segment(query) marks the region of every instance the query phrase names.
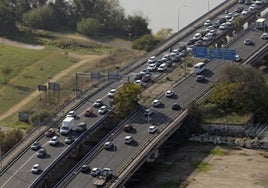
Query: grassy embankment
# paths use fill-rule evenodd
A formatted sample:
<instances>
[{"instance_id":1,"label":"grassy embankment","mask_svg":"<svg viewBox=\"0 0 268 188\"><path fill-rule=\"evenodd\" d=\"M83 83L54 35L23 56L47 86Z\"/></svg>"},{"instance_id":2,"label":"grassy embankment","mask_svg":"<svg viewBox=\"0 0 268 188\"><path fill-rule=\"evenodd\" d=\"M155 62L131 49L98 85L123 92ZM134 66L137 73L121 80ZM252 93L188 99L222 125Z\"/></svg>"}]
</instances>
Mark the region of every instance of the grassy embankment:
<instances>
[{"instance_id":1,"label":"grassy embankment","mask_svg":"<svg viewBox=\"0 0 268 188\"><path fill-rule=\"evenodd\" d=\"M39 95L43 98L41 102L41 110L51 111L61 105L61 103L73 93L75 77L75 72L89 72L92 70L107 71L107 68L111 70L111 67L102 65L105 63L109 63L106 58L117 56L116 55L122 56L122 54L130 54L123 63L127 63L128 58L134 58L140 55L139 53L133 53L128 50L119 50L119 48L90 40L78 38L48 36L46 32L45 36L38 34L38 44L42 44L46 45L44 50L33 50L8 46L8 45L1 44L0 57L0 68L7 67L11 68L11 73L6 77L2 74L0 74L0 100L2 104L0 107L0 114L2 114L36 90L38 86L44 84L69 67L81 61L85 62L71 70L65 76L65 74L57 81L60 85L61 89L60 95L60 99L52 103L44 100L44 95ZM22 128L29 131L32 127L25 123L19 122L18 119L17 113L15 113L10 116L0 121L1 126L16 128ZM36 112L38 107L40 112L40 105L39 96L34 98L33 98L31 102L23 107L20 111L27 111ZM121 64L117 63L116 65L110 62L110 66L121 66L122 62L117 60ZM62 43L68 47L63 49L59 47ZM83 84L88 85L89 80ZM37 40L35 35L34 40Z\"/></svg>"}]
</instances>

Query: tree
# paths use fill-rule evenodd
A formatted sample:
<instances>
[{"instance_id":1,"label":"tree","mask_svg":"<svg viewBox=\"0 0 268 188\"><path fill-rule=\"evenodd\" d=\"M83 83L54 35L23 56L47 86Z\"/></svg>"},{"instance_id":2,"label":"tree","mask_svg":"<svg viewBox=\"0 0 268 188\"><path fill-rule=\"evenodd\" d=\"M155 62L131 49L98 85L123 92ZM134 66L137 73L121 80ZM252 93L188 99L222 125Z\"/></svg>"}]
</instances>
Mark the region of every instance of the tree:
<instances>
[{"instance_id":1,"label":"tree","mask_svg":"<svg viewBox=\"0 0 268 188\"><path fill-rule=\"evenodd\" d=\"M148 28L148 23L147 19L146 19L139 15L135 15L133 16L128 16L127 20L128 26L128 32L132 34L132 36L136 37L137 38L147 34L151 34L151 32Z\"/></svg>"},{"instance_id":2,"label":"tree","mask_svg":"<svg viewBox=\"0 0 268 188\"><path fill-rule=\"evenodd\" d=\"M133 42L133 49L143 50L147 51L151 51L154 47L156 45L160 42L162 42L159 39L150 34L147 34L143 36Z\"/></svg>"},{"instance_id":3,"label":"tree","mask_svg":"<svg viewBox=\"0 0 268 188\"><path fill-rule=\"evenodd\" d=\"M23 22L29 26L34 28L43 29L51 29L53 26L57 21L57 20L53 14L53 10L51 7L45 6L41 6L43 7L38 7L29 11L23 15Z\"/></svg>"},{"instance_id":4,"label":"tree","mask_svg":"<svg viewBox=\"0 0 268 188\"><path fill-rule=\"evenodd\" d=\"M93 36L97 35L97 34L99 31L101 27L101 26L98 21L95 21L97 20L90 18L86 18L88 19L82 19L77 25L77 31L88 36Z\"/></svg>"},{"instance_id":5,"label":"tree","mask_svg":"<svg viewBox=\"0 0 268 188\"><path fill-rule=\"evenodd\" d=\"M139 96L142 90L142 87L131 82L126 82L123 86L119 88L115 95L113 99L115 104L115 116L119 118L119 119L123 119L127 117L139 107L139 102L138 104L139 98Z\"/></svg>"},{"instance_id":6,"label":"tree","mask_svg":"<svg viewBox=\"0 0 268 188\"><path fill-rule=\"evenodd\" d=\"M163 28L161 29L156 33L156 37L160 39L162 41L166 40L167 39L172 35L173 31L171 28Z\"/></svg>"},{"instance_id":7,"label":"tree","mask_svg":"<svg viewBox=\"0 0 268 188\"><path fill-rule=\"evenodd\" d=\"M242 29L244 21L243 17L241 16L237 17L234 21L234 28L236 32L238 32Z\"/></svg>"},{"instance_id":8,"label":"tree","mask_svg":"<svg viewBox=\"0 0 268 188\"><path fill-rule=\"evenodd\" d=\"M10 33L16 31L16 27L15 23L16 21L16 17L14 13L14 7L12 7L11 2L10 4L8 0L1 0L0 3L0 33Z\"/></svg>"},{"instance_id":9,"label":"tree","mask_svg":"<svg viewBox=\"0 0 268 188\"><path fill-rule=\"evenodd\" d=\"M4 76L4 82L2 83L6 84L7 83L7 79L8 75L10 75L12 71L12 68L9 66L1 68L1 71Z\"/></svg>"}]
</instances>

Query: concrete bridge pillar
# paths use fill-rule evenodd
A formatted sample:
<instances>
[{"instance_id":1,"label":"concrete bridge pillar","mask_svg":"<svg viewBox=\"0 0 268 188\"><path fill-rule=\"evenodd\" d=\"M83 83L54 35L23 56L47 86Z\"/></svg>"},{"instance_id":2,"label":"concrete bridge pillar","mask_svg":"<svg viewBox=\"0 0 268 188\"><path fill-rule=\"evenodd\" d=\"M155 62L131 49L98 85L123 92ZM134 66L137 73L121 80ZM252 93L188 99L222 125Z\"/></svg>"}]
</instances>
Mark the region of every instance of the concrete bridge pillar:
<instances>
[{"instance_id":1,"label":"concrete bridge pillar","mask_svg":"<svg viewBox=\"0 0 268 188\"><path fill-rule=\"evenodd\" d=\"M155 160L159 155L159 150L157 149L156 151L147 158L147 162L154 162Z\"/></svg>"}]
</instances>

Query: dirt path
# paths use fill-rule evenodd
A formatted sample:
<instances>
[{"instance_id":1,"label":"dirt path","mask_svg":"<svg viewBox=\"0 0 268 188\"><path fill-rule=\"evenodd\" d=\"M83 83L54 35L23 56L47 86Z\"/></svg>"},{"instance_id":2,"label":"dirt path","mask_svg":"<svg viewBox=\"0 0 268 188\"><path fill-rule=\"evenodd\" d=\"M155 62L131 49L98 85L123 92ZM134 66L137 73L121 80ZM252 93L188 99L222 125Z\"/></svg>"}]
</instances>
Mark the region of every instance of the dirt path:
<instances>
[{"instance_id":1,"label":"dirt path","mask_svg":"<svg viewBox=\"0 0 268 188\"><path fill-rule=\"evenodd\" d=\"M46 83L45 84L46 86L48 82L55 82L64 76L77 68L82 65L86 63L90 60L93 61L96 59L100 58L100 56L98 55L90 55L86 57L88 58L82 60L77 63L74 64L66 69L62 71L56 75ZM0 120L2 120L7 117L17 112L23 107L27 104L33 99L37 97L38 97L39 93L37 89L36 91L32 92L29 96L25 98L21 101L15 105L7 111L4 114L0 115Z\"/></svg>"},{"instance_id":2,"label":"dirt path","mask_svg":"<svg viewBox=\"0 0 268 188\"><path fill-rule=\"evenodd\" d=\"M9 39L0 38L0 43L3 44L4 44L16 47L29 49L36 50L43 50L45 47L44 46L36 45L25 44L20 42L8 40Z\"/></svg>"}]
</instances>

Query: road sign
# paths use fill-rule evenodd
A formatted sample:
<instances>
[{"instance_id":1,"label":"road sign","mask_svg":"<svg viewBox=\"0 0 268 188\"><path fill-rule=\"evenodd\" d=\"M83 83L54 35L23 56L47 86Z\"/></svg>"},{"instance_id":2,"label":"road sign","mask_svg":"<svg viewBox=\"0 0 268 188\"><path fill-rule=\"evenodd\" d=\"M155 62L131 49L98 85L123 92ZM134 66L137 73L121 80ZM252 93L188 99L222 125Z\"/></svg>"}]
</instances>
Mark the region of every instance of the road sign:
<instances>
[{"instance_id":1,"label":"road sign","mask_svg":"<svg viewBox=\"0 0 268 188\"><path fill-rule=\"evenodd\" d=\"M207 58L208 56L208 49L205 47L194 47L193 50L193 55L196 57L203 58Z\"/></svg>"},{"instance_id":2,"label":"road sign","mask_svg":"<svg viewBox=\"0 0 268 188\"><path fill-rule=\"evenodd\" d=\"M234 62L235 58L236 52L235 50L223 49L222 50L222 59L227 60L233 60Z\"/></svg>"},{"instance_id":3,"label":"road sign","mask_svg":"<svg viewBox=\"0 0 268 188\"><path fill-rule=\"evenodd\" d=\"M222 59L222 50L217 48L210 48L209 51L209 58L212 59Z\"/></svg>"}]
</instances>

